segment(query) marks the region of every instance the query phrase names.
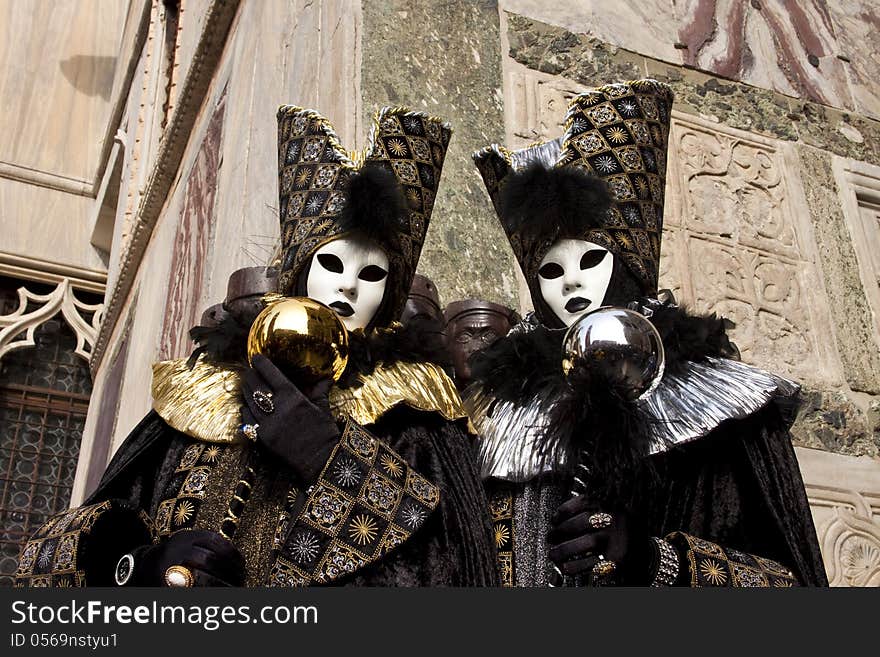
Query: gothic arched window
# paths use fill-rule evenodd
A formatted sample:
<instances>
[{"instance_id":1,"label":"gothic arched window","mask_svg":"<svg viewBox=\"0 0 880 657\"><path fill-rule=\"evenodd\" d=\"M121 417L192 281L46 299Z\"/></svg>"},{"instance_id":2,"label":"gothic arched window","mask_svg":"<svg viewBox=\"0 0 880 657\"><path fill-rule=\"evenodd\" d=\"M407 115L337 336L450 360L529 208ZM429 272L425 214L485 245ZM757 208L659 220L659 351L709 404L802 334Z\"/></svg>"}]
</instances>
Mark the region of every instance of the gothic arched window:
<instances>
[{"instance_id":1,"label":"gothic arched window","mask_svg":"<svg viewBox=\"0 0 880 657\"><path fill-rule=\"evenodd\" d=\"M74 294L69 284L47 285L0 277L0 585L11 585L20 548L33 532L51 515L68 507L78 460L80 444L92 387L87 358L101 299L96 295L78 291ZM23 286L28 292L23 299L18 290Z\"/></svg>"}]
</instances>

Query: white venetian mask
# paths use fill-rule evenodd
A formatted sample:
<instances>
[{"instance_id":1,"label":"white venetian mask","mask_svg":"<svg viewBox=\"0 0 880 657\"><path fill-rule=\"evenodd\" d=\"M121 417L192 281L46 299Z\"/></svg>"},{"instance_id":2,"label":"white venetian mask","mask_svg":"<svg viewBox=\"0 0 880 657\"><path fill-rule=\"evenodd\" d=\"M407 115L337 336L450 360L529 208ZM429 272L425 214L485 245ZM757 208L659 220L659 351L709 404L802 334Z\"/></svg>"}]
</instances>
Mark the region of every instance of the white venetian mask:
<instances>
[{"instance_id":1,"label":"white venetian mask","mask_svg":"<svg viewBox=\"0 0 880 657\"><path fill-rule=\"evenodd\" d=\"M306 285L308 296L332 308L341 319L346 329L351 330L366 327L377 313L384 295L388 276L389 262L386 253L372 241L359 238L340 238L324 245L313 254Z\"/></svg>"},{"instance_id":2,"label":"white venetian mask","mask_svg":"<svg viewBox=\"0 0 880 657\"><path fill-rule=\"evenodd\" d=\"M545 255L540 264L538 275L541 293L545 302L555 314L566 326L570 326L575 320L586 312L601 306L612 276L614 256L606 249L596 244L583 240L563 239L556 242Z\"/></svg>"}]
</instances>

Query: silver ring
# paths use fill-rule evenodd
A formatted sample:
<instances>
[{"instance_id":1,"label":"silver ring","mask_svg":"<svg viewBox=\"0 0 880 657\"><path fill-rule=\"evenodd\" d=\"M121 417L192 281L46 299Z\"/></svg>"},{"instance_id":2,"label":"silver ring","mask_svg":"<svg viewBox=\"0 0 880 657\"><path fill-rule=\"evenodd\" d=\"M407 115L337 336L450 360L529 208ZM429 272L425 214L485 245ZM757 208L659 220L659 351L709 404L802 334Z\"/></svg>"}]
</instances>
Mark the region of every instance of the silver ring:
<instances>
[{"instance_id":1,"label":"silver ring","mask_svg":"<svg viewBox=\"0 0 880 657\"><path fill-rule=\"evenodd\" d=\"M259 424L242 424L240 428L240 433L244 436L249 440L253 442L257 442L258 438L258 432Z\"/></svg>"},{"instance_id":2,"label":"silver ring","mask_svg":"<svg viewBox=\"0 0 880 657\"><path fill-rule=\"evenodd\" d=\"M589 516L588 523L592 529L601 529L610 526L612 522L612 517L610 514L602 512L598 512Z\"/></svg>"},{"instance_id":3,"label":"silver ring","mask_svg":"<svg viewBox=\"0 0 880 657\"><path fill-rule=\"evenodd\" d=\"M275 409L272 392L265 392L257 389L252 396L255 403L260 410L266 414L271 414Z\"/></svg>"}]
</instances>

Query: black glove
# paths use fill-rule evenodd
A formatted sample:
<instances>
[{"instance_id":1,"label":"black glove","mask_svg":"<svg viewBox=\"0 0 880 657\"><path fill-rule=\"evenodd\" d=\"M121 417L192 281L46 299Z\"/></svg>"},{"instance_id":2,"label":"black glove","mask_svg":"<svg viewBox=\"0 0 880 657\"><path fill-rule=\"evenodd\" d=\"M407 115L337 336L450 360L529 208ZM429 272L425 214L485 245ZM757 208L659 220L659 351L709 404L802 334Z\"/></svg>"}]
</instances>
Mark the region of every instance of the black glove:
<instances>
[{"instance_id":1,"label":"black glove","mask_svg":"<svg viewBox=\"0 0 880 657\"><path fill-rule=\"evenodd\" d=\"M193 586L243 586L245 578L245 566L243 557L235 546L216 532L201 530L176 532L161 544L140 548L134 552L134 569L127 586L165 586L165 572L171 566L177 565L186 567L193 575Z\"/></svg>"},{"instance_id":2,"label":"black glove","mask_svg":"<svg viewBox=\"0 0 880 657\"><path fill-rule=\"evenodd\" d=\"M590 524L590 516L603 511L585 495L579 495L562 504L550 520L554 528L548 533L549 557L564 575L590 574L602 555L606 560L613 561L616 567L610 579L615 583L636 586L646 586L653 580L656 559L655 550L646 527L636 515L619 512L609 513L611 520L607 526L595 528Z\"/></svg>"},{"instance_id":3,"label":"black glove","mask_svg":"<svg viewBox=\"0 0 880 657\"><path fill-rule=\"evenodd\" d=\"M257 424L257 441L293 469L305 486L311 484L317 477L341 434L329 408L328 392L332 382L323 380L303 391L294 384L267 358L257 354L252 361L254 367L245 371L242 391L246 405L242 410L242 420L244 424ZM254 393L271 394L271 402L260 404L255 398Z\"/></svg>"}]
</instances>

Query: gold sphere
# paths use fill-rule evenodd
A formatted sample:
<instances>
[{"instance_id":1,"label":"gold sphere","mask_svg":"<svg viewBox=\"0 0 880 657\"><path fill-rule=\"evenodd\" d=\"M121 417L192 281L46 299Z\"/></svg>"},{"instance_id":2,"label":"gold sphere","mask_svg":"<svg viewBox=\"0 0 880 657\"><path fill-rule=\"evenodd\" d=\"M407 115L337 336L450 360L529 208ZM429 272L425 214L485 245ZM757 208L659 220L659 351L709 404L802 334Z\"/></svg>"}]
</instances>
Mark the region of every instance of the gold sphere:
<instances>
[{"instance_id":1,"label":"gold sphere","mask_svg":"<svg viewBox=\"0 0 880 657\"><path fill-rule=\"evenodd\" d=\"M335 382L340 378L347 364L349 351L347 331L339 318L332 309L312 299L303 297L290 297L271 303L257 316L249 332L247 348L249 363L255 354L262 354L268 358L295 383L310 385L322 379L330 379Z\"/></svg>"}]
</instances>

